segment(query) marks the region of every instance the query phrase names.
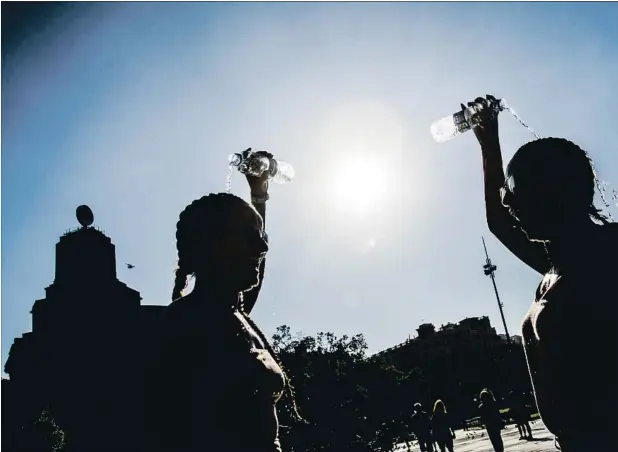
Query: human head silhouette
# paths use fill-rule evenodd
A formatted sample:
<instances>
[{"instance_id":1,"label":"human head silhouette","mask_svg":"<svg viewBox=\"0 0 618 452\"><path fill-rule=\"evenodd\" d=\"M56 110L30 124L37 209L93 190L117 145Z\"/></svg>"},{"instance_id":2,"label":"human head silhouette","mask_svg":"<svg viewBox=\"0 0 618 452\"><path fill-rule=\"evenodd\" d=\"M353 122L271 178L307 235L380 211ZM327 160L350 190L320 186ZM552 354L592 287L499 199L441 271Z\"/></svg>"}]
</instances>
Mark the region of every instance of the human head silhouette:
<instances>
[{"instance_id":1,"label":"human head silhouette","mask_svg":"<svg viewBox=\"0 0 618 452\"><path fill-rule=\"evenodd\" d=\"M178 255L178 266L171 300L179 298L187 284L187 277L194 274L199 282L201 278L208 279L213 291L219 291L225 293L240 293L258 284L260 263L268 249L262 218L253 207L237 196L226 193L219 193L208 195L194 201L181 212L177 226L176 234Z\"/></svg>"},{"instance_id":2,"label":"human head silhouette","mask_svg":"<svg viewBox=\"0 0 618 452\"><path fill-rule=\"evenodd\" d=\"M574 143L562 138L541 138L527 143L519 148L507 166L506 175L506 183L502 193L503 203L518 220L530 239L537 240L552 240L562 230L589 223L591 218L603 222L607 222L593 204L596 177L593 164L587 153Z\"/></svg>"},{"instance_id":3,"label":"human head silhouette","mask_svg":"<svg viewBox=\"0 0 618 452\"><path fill-rule=\"evenodd\" d=\"M444 414L446 413L446 409L444 403L441 399L437 399L435 403L433 409L433 414Z\"/></svg>"},{"instance_id":4,"label":"human head silhouette","mask_svg":"<svg viewBox=\"0 0 618 452\"><path fill-rule=\"evenodd\" d=\"M495 402L495 398L493 394L490 389L484 388L480 393L480 399L482 403L490 403Z\"/></svg>"}]
</instances>

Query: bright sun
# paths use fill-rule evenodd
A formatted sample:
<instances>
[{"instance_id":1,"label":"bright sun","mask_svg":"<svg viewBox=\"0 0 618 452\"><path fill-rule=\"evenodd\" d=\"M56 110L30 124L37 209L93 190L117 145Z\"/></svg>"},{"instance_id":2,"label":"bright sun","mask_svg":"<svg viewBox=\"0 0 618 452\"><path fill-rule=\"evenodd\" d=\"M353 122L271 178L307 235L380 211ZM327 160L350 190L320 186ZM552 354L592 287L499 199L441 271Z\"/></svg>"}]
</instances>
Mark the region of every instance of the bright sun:
<instances>
[{"instance_id":1,"label":"bright sun","mask_svg":"<svg viewBox=\"0 0 618 452\"><path fill-rule=\"evenodd\" d=\"M361 100L343 101L330 109L325 115L324 128L318 145L328 157L329 167L329 182L325 186L328 198L337 215L352 216L351 220L355 221L362 217L363 222L356 222L366 225L366 220L374 219L377 225L383 225L384 207L393 201L397 183L392 177L401 173L397 165L401 160L404 136L402 122L395 111L387 103L377 100Z\"/></svg>"},{"instance_id":2,"label":"bright sun","mask_svg":"<svg viewBox=\"0 0 618 452\"><path fill-rule=\"evenodd\" d=\"M369 214L375 212L385 200L389 180L387 171L378 159L372 159L360 156L356 156L343 162L342 168L335 175L334 185L332 194L338 208L360 214Z\"/></svg>"}]
</instances>

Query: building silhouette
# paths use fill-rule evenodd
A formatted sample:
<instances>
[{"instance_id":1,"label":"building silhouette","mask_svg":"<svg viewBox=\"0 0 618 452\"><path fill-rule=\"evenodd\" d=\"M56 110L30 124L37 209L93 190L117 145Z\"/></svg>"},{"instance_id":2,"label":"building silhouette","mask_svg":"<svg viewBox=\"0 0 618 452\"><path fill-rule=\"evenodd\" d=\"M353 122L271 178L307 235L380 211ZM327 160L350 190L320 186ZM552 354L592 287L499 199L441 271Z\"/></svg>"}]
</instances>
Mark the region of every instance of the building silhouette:
<instances>
[{"instance_id":1,"label":"building silhouette","mask_svg":"<svg viewBox=\"0 0 618 452\"><path fill-rule=\"evenodd\" d=\"M480 348L490 351L503 345L500 337L492 326L488 316L463 319L456 324L450 323L443 325L437 330L432 323L421 324L417 329L417 336L395 346L380 352L375 356L384 357L399 368L406 368L414 365L424 360L434 358L440 355L447 354L457 351L465 351L467 347Z\"/></svg>"},{"instance_id":2,"label":"building silhouette","mask_svg":"<svg viewBox=\"0 0 618 452\"><path fill-rule=\"evenodd\" d=\"M523 337L519 335L513 335L509 337L513 344L523 345ZM499 336L503 341L508 342L509 338L506 334L499 334Z\"/></svg>"},{"instance_id":3,"label":"building silhouette","mask_svg":"<svg viewBox=\"0 0 618 452\"><path fill-rule=\"evenodd\" d=\"M449 323L437 329L429 322L417 327L417 336L376 354L373 358L385 360L402 372L415 372L422 380L421 388L426 390L423 400L418 400L430 406L438 397L446 402L454 417L462 420L473 416L476 408L475 400L482 388L490 387L498 399L505 399L509 392L516 389L529 393L531 389L529 377L522 345L516 341L509 342L496 332L487 316L462 319L458 324Z\"/></svg>"},{"instance_id":4,"label":"building silhouette","mask_svg":"<svg viewBox=\"0 0 618 452\"><path fill-rule=\"evenodd\" d=\"M18 425L37 417L43 408L50 412L59 426L67 432L67 451L137 450L141 431L144 360L149 356L149 348L159 314L165 306L143 306L139 292L129 287L117 278L115 246L103 231L92 225L92 219L81 219L82 227L68 231L60 239L56 246L54 282L45 289L45 297L34 302L32 309L32 330L15 339L11 347L4 371L10 376L10 382L2 385L10 391L10 407L3 403L3 411L10 408L10 415ZM10 451L10 439L3 434L3 445Z\"/></svg>"}]
</instances>

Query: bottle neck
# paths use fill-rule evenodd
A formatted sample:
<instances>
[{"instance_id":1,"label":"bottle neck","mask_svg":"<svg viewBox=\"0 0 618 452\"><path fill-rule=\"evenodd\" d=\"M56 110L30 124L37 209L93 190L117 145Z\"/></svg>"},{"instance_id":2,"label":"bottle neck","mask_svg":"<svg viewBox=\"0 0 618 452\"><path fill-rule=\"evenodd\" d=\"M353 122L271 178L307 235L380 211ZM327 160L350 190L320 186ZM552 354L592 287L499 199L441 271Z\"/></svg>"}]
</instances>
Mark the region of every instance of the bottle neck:
<instances>
[{"instance_id":1,"label":"bottle neck","mask_svg":"<svg viewBox=\"0 0 618 452\"><path fill-rule=\"evenodd\" d=\"M229 156L229 161L230 165L237 167L242 163L243 159L242 155L239 153L234 153Z\"/></svg>"},{"instance_id":2,"label":"bottle neck","mask_svg":"<svg viewBox=\"0 0 618 452\"><path fill-rule=\"evenodd\" d=\"M278 165L277 161L273 158L269 159L267 159L268 161L268 166L266 170L266 171L270 177L273 177L278 171Z\"/></svg>"}]
</instances>

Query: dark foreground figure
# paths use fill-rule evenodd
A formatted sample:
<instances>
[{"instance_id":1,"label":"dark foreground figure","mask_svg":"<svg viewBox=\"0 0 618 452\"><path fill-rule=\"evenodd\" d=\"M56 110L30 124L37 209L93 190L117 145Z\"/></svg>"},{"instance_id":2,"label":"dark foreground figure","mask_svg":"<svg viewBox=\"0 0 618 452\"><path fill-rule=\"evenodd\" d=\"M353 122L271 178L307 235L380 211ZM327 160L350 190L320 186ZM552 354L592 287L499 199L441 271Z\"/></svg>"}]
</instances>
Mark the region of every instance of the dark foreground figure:
<instances>
[{"instance_id":1,"label":"dark foreground figure","mask_svg":"<svg viewBox=\"0 0 618 452\"><path fill-rule=\"evenodd\" d=\"M512 391L509 395L509 399L510 415L513 419L517 427L520 434L520 439L532 440L533 438L529 421L530 417L529 413L527 409L523 395L520 391Z\"/></svg>"},{"instance_id":2,"label":"dark foreground figure","mask_svg":"<svg viewBox=\"0 0 618 452\"><path fill-rule=\"evenodd\" d=\"M479 406L479 410L481 421L485 426L487 433L495 452L504 452L504 447L501 432L504 426L498 405L492 392L488 389L484 389L480 394L481 403Z\"/></svg>"},{"instance_id":3,"label":"dark foreground figure","mask_svg":"<svg viewBox=\"0 0 618 452\"><path fill-rule=\"evenodd\" d=\"M431 420L427 412L425 411L420 403L414 403L414 413L411 419L411 423L412 429L417 439L419 446L421 452L433 452L433 441L431 429Z\"/></svg>"},{"instance_id":4,"label":"dark foreground figure","mask_svg":"<svg viewBox=\"0 0 618 452\"><path fill-rule=\"evenodd\" d=\"M160 340L155 350L154 367L148 376L146 437L149 451L200 451L279 452L278 421L275 406L286 387L287 379L267 340L248 315L254 306L260 287L264 269L264 257L268 247L264 230L265 202L268 197L265 178L248 177L255 208L234 195L222 193L209 195L195 201L181 213L177 226L178 267L171 304L166 308L162 321ZM181 297L189 275L195 275L195 289L187 296Z\"/></svg>"},{"instance_id":5,"label":"dark foreground figure","mask_svg":"<svg viewBox=\"0 0 618 452\"><path fill-rule=\"evenodd\" d=\"M432 427L433 439L438 445L440 452L453 452L453 440L455 437L450 419L445 406L442 400L437 400L434 405L432 417Z\"/></svg>"},{"instance_id":6,"label":"dark foreground figure","mask_svg":"<svg viewBox=\"0 0 618 452\"><path fill-rule=\"evenodd\" d=\"M489 229L515 255L543 276L523 324L525 350L538 408L546 427L556 435L563 452L593 451L598 452L616 451L616 428L618 421L618 337L614 332L618 312L618 224L609 222L594 206L595 180L594 168L586 152L572 142L559 138L548 138L531 141L520 148L509 163L505 178L499 141L497 118L485 109L480 126L474 129L482 150L484 168L486 212ZM480 105L488 101L479 97L475 102Z\"/></svg>"}]
</instances>

